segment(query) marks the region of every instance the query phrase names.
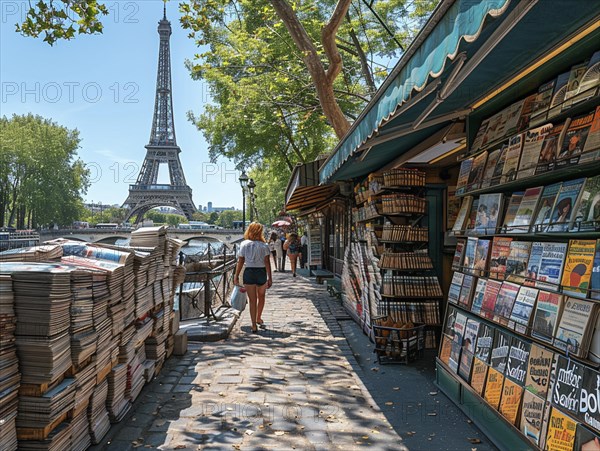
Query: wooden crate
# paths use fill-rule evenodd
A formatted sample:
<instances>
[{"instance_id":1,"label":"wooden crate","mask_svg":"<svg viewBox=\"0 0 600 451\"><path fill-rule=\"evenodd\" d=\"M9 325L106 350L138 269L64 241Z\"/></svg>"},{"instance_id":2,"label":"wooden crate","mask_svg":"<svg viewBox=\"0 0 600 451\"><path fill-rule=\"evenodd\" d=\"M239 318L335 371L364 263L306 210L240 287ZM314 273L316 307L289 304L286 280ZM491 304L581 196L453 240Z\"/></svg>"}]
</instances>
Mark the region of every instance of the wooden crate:
<instances>
[{"instance_id":1,"label":"wooden crate","mask_svg":"<svg viewBox=\"0 0 600 451\"><path fill-rule=\"evenodd\" d=\"M50 434L64 421L69 418L71 411L67 411L62 414L49 424L42 428L21 428L17 427L17 436L18 440L43 440L47 439Z\"/></svg>"}]
</instances>

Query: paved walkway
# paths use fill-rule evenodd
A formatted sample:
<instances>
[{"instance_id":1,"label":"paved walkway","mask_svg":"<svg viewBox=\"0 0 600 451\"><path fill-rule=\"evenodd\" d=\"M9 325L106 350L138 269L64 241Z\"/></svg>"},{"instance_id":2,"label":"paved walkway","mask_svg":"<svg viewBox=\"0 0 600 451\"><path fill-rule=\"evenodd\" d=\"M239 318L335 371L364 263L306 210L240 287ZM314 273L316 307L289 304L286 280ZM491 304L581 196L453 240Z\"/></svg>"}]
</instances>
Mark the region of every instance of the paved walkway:
<instances>
[{"instance_id":1,"label":"paved walkway","mask_svg":"<svg viewBox=\"0 0 600 451\"><path fill-rule=\"evenodd\" d=\"M274 274L274 286L268 291L267 304L263 318L269 328L257 334L250 333L249 312L244 312L227 341L192 344L184 357L172 357L166 364L161 375L144 389L126 420L113 428L98 450L124 450L137 448L222 450L228 449L267 450L350 450L366 448L377 450L404 450L402 441L376 406L349 363L353 353L334 317L338 312L323 318L316 307L327 304L325 288L311 283L300 277L294 279L289 272Z\"/></svg>"}]
</instances>

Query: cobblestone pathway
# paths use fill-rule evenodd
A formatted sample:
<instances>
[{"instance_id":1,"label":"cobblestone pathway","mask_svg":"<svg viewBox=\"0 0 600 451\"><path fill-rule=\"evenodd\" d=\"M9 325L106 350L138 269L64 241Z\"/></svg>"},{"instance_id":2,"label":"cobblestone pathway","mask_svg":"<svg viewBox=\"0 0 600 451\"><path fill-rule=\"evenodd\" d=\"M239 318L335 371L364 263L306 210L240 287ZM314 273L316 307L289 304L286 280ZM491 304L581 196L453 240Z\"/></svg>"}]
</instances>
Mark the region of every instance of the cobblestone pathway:
<instances>
[{"instance_id":1,"label":"cobblestone pathway","mask_svg":"<svg viewBox=\"0 0 600 451\"><path fill-rule=\"evenodd\" d=\"M96 449L116 450L142 448L165 449L322 450L345 449L403 450L401 439L392 429L352 369L347 359L352 353L334 318L323 319L316 306L328 296L324 287L287 274L274 273L274 286L268 291L264 319L268 329L255 334L251 334L248 311L243 313L227 342L190 344L186 356L171 358L158 378L145 388L127 419L111 431L110 443Z\"/></svg>"}]
</instances>

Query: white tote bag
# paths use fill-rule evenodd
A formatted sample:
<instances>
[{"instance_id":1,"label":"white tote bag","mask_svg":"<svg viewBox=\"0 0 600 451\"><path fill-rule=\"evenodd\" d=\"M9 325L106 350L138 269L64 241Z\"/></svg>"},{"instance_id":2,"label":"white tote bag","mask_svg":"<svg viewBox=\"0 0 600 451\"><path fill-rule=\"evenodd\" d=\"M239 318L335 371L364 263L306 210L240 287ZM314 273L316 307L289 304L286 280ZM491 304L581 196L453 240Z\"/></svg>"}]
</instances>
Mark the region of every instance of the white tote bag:
<instances>
[{"instance_id":1,"label":"white tote bag","mask_svg":"<svg viewBox=\"0 0 600 451\"><path fill-rule=\"evenodd\" d=\"M231 307L241 312L245 309L247 301L246 289L243 287L235 285L232 291L230 303Z\"/></svg>"}]
</instances>

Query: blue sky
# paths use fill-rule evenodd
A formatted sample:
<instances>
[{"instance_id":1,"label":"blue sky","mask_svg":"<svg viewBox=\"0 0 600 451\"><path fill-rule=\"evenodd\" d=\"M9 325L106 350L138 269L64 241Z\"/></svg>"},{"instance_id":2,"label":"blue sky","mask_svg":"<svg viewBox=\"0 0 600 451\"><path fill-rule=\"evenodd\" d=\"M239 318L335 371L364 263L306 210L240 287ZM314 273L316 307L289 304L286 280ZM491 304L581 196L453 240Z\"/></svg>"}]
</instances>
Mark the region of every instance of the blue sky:
<instances>
[{"instance_id":1,"label":"blue sky","mask_svg":"<svg viewBox=\"0 0 600 451\"><path fill-rule=\"evenodd\" d=\"M162 16L163 2L159 0L127 1L105 0L111 14L103 17L104 33L96 36L77 36L74 40L59 42L51 47L40 39L22 37L14 31L14 24L26 13L27 1L0 0L0 49L1 115L34 113L53 120L63 126L79 130L82 141L79 155L92 171L92 183L84 200L119 205L127 198L129 184L135 182L146 151L145 146L149 139L154 102L159 39L157 25ZM171 57L175 127L178 145L183 149L180 155L188 185L193 189L193 197L197 206L212 201L214 206L234 206L241 209L241 193L234 164L226 159L212 165L208 158L207 145L202 135L186 117L188 110L198 114L210 99L207 87L202 81L193 81L183 63L201 51L180 27L177 2L169 1L167 15L172 24ZM162 164L159 182L168 181L167 166Z\"/></svg>"}]
</instances>

